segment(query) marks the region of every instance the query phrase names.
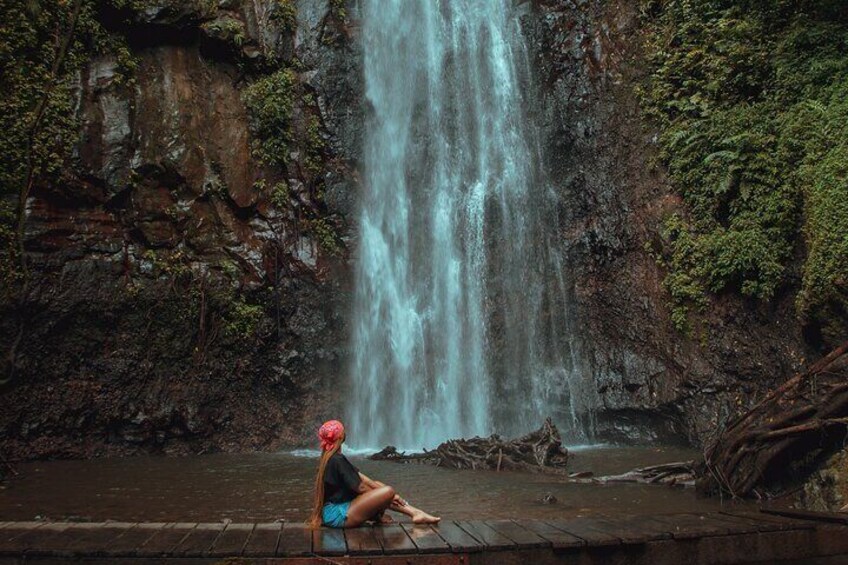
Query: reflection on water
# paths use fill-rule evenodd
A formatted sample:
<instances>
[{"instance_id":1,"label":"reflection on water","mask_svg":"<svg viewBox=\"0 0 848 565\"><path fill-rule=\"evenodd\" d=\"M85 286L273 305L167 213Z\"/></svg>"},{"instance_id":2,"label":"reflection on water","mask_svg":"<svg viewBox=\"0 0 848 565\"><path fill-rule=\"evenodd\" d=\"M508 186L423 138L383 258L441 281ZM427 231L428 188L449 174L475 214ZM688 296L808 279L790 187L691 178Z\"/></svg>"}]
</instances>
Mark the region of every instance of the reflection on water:
<instances>
[{"instance_id":1,"label":"reflection on water","mask_svg":"<svg viewBox=\"0 0 848 565\"><path fill-rule=\"evenodd\" d=\"M21 478L10 481L0 492L0 520L25 520L40 516L52 519L151 521L243 521L304 520L308 515L317 458L281 454L213 454L184 457L154 457L112 458L82 461L49 461L20 464ZM570 484L558 476L486 471L458 471L424 466L372 461L352 456L352 460L366 474L395 486L399 493L415 504L450 519L493 518L551 518L584 515L645 514L717 509L720 501L697 499L693 491L666 487L625 484L607 486ZM668 448L606 448L576 450L569 466L572 471L591 470L598 475L622 472L638 466L693 458L694 452ZM538 501L547 493L552 493L560 502L548 506Z\"/></svg>"}]
</instances>

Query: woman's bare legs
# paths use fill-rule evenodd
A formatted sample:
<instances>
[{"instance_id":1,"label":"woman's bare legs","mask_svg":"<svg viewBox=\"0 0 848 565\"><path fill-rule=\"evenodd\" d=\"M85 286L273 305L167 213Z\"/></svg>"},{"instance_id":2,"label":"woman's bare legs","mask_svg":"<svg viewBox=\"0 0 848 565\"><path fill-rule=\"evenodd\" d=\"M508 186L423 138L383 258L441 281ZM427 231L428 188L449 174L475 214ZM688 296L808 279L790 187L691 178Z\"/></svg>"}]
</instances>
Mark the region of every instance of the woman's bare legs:
<instances>
[{"instance_id":1,"label":"woman's bare legs","mask_svg":"<svg viewBox=\"0 0 848 565\"><path fill-rule=\"evenodd\" d=\"M433 516L407 503L402 504L395 499L395 491L393 487L380 483L381 486L361 494L352 501L348 511L344 526L350 528L359 526L371 519L380 519L385 510L389 509L408 515L414 524L434 524L439 522L441 518Z\"/></svg>"},{"instance_id":2,"label":"woman's bare legs","mask_svg":"<svg viewBox=\"0 0 848 565\"><path fill-rule=\"evenodd\" d=\"M368 520L373 518L387 509L392 503L395 495L395 491L392 487L384 485L366 492L358 496L351 502L344 525L344 527L358 527Z\"/></svg>"},{"instance_id":3,"label":"woman's bare legs","mask_svg":"<svg viewBox=\"0 0 848 565\"><path fill-rule=\"evenodd\" d=\"M434 524L439 522L442 518L433 516L407 503L403 505L393 500L389 508L390 509L404 514L410 517L414 524Z\"/></svg>"},{"instance_id":4,"label":"woman's bare legs","mask_svg":"<svg viewBox=\"0 0 848 565\"><path fill-rule=\"evenodd\" d=\"M441 518L433 516L419 509L412 506L406 501L395 496L391 504L388 509L402 513L412 518L414 524L429 524L438 523ZM379 514L373 517L380 523L386 524L392 522L391 517L384 514L382 510ZM387 486L379 481L372 481L381 488ZM403 504L399 503L398 500L402 501Z\"/></svg>"}]
</instances>

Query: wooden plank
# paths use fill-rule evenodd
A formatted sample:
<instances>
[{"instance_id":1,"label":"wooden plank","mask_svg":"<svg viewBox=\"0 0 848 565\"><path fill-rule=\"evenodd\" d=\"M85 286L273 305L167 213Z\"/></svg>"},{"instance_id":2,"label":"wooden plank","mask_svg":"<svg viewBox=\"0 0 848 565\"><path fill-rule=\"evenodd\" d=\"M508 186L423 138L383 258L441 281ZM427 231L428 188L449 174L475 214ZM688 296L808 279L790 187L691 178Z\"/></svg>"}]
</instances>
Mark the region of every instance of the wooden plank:
<instances>
[{"instance_id":1,"label":"wooden plank","mask_svg":"<svg viewBox=\"0 0 848 565\"><path fill-rule=\"evenodd\" d=\"M166 523L147 522L138 524L134 527L127 530L122 534L114 539L105 550L105 555L114 557L121 556L134 556L141 546L154 535L158 531L164 528Z\"/></svg>"},{"instance_id":2,"label":"wooden plank","mask_svg":"<svg viewBox=\"0 0 848 565\"><path fill-rule=\"evenodd\" d=\"M478 540L484 544L486 550L502 550L517 549L517 545L514 541L493 529L481 520L473 520L471 521L457 521L456 523L463 529Z\"/></svg>"},{"instance_id":3,"label":"wooden plank","mask_svg":"<svg viewBox=\"0 0 848 565\"><path fill-rule=\"evenodd\" d=\"M751 511L738 512L739 515L745 516L754 521L765 521L781 525L786 530L812 530L822 524L807 520L799 519L759 512Z\"/></svg>"},{"instance_id":4,"label":"wooden plank","mask_svg":"<svg viewBox=\"0 0 848 565\"><path fill-rule=\"evenodd\" d=\"M46 524L54 523L56 522L40 521L15 521L10 523L7 527L8 529L21 530L28 530L35 529L42 526Z\"/></svg>"},{"instance_id":5,"label":"wooden plank","mask_svg":"<svg viewBox=\"0 0 848 565\"><path fill-rule=\"evenodd\" d=\"M485 522L490 528L512 540L518 548L526 549L529 548L540 548L551 547L552 545L548 540L523 527L519 524L510 520L486 520Z\"/></svg>"},{"instance_id":6,"label":"wooden plank","mask_svg":"<svg viewBox=\"0 0 848 565\"><path fill-rule=\"evenodd\" d=\"M540 520L521 520L520 525L535 533L550 542L553 549L561 549L579 547L586 545L584 540L578 537L558 529Z\"/></svg>"},{"instance_id":7,"label":"wooden plank","mask_svg":"<svg viewBox=\"0 0 848 565\"><path fill-rule=\"evenodd\" d=\"M101 556L106 554L107 550L115 540L137 525L137 523L129 522L121 522L109 521L97 527L93 527L84 532L80 532L80 535L70 542L66 549L73 555L86 556Z\"/></svg>"},{"instance_id":8,"label":"wooden plank","mask_svg":"<svg viewBox=\"0 0 848 565\"><path fill-rule=\"evenodd\" d=\"M390 525L373 526L374 534L381 545L384 553L388 555L397 554L402 554L417 553L417 548L404 529L399 524L390 524Z\"/></svg>"},{"instance_id":9,"label":"wooden plank","mask_svg":"<svg viewBox=\"0 0 848 565\"><path fill-rule=\"evenodd\" d=\"M793 509L765 508L760 508L760 512L765 514L781 516L795 519L842 524L848 525L848 513L821 512Z\"/></svg>"},{"instance_id":10,"label":"wooden plank","mask_svg":"<svg viewBox=\"0 0 848 565\"><path fill-rule=\"evenodd\" d=\"M357 528L349 528L344 530L348 553L351 555L379 555L383 553L382 547L378 540L373 530L369 527L359 527Z\"/></svg>"},{"instance_id":11,"label":"wooden plank","mask_svg":"<svg viewBox=\"0 0 848 565\"><path fill-rule=\"evenodd\" d=\"M464 530L451 521L443 520L431 528L450 546L452 552L457 553L472 553L482 551L483 544Z\"/></svg>"},{"instance_id":12,"label":"wooden plank","mask_svg":"<svg viewBox=\"0 0 848 565\"><path fill-rule=\"evenodd\" d=\"M347 549L344 531L342 528L335 528L323 527L312 532L312 552L318 555L343 555L347 553Z\"/></svg>"},{"instance_id":13,"label":"wooden plank","mask_svg":"<svg viewBox=\"0 0 848 565\"><path fill-rule=\"evenodd\" d=\"M783 525L761 520L753 520L745 516L727 513L723 511L719 511L714 517L729 523L732 525L731 534L740 534L758 532L771 532L785 530L785 526Z\"/></svg>"},{"instance_id":14,"label":"wooden plank","mask_svg":"<svg viewBox=\"0 0 848 565\"><path fill-rule=\"evenodd\" d=\"M196 523L169 523L161 529L154 532L152 536L137 549L136 555L142 557L159 557L172 555L174 551L196 526Z\"/></svg>"},{"instance_id":15,"label":"wooden plank","mask_svg":"<svg viewBox=\"0 0 848 565\"><path fill-rule=\"evenodd\" d=\"M225 527L225 523L198 523L174 550L174 556L195 557L207 556L214 543Z\"/></svg>"},{"instance_id":16,"label":"wooden plank","mask_svg":"<svg viewBox=\"0 0 848 565\"><path fill-rule=\"evenodd\" d=\"M337 556L346 554L347 550L343 529L337 528L322 527L312 531L312 552L318 555Z\"/></svg>"},{"instance_id":17,"label":"wooden plank","mask_svg":"<svg viewBox=\"0 0 848 565\"><path fill-rule=\"evenodd\" d=\"M794 520L787 518L754 512L736 510L719 512L720 519L733 520L740 522L744 522L758 528L758 531L764 532L771 531L786 531L802 529L815 529L815 524L805 521Z\"/></svg>"},{"instance_id":18,"label":"wooden plank","mask_svg":"<svg viewBox=\"0 0 848 565\"><path fill-rule=\"evenodd\" d=\"M621 539L622 544L631 545L635 545L644 544L650 541L654 541L666 539L671 539L670 526L664 523L654 522L642 516L618 516L611 518L600 518L596 519L597 524L604 524L608 533L615 535Z\"/></svg>"},{"instance_id":19,"label":"wooden plank","mask_svg":"<svg viewBox=\"0 0 848 565\"><path fill-rule=\"evenodd\" d=\"M255 526L253 523L230 523L216 540L209 554L214 557L241 556L244 548Z\"/></svg>"},{"instance_id":20,"label":"wooden plank","mask_svg":"<svg viewBox=\"0 0 848 565\"><path fill-rule=\"evenodd\" d=\"M278 556L309 556L312 552L312 531L304 523L285 523L280 533L276 554Z\"/></svg>"},{"instance_id":21,"label":"wooden plank","mask_svg":"<svg viewBox=\"0 0 848 565\"><path fill-rule=\"evenodd\" d=\"M63 522L44 522L28 527L20 527L21 522L18 522L15 527L2 531L3 536L0 536L0 555L20 555L20 554L37 547L43 543L48 544L61 532L67 529L70 524Z\"/></svg>"},{"instance_id":22,"label":"wooden plank","mask_svg":"<svg viewBox=\"0 0 848 565\"><path fill-rule=\"evenodd\" d=\"M590 547L600 547L621 545L621 540L616 534L608 532L608 526L602 523L598 523L597 519L584 517L564 520L544 520L544 522L554 527L572 535L582 539Z\"/></svg>"},{"instance_id":23,"label":"wooden plank","mask_svg":"<svg viewBox=\"0 0 848 565\"><path fill-rule=\"evenodd\" d=\"M650 516L650 520L665 524L667 526L674 539L697 539L705 537L709 537L725 535L731 533L732 525L728 522L710 518L708 514L688 513L671 515L658 515Z\"/></svg>"},{"instance_id":24,"label":"wooden plank","mask_svg":"<svg viewBox=\"0 0 848 565\"><path fill-rule=\"evenodd\" d=\"M247 557L272 557L276 554L276 550L280 534L283 524L280 522L272 523L258 523L254 529L243 550L243 555Z\"/></svg>"},{"instance_id":25,"label":"wooden plank","mask_svg":"<svg viewBox=\"0 0 848 565\"><path fill-rule=\"evenodd\" d=\"M402 523L401 526L416 546L420 553L449 553L451 548L430 525L417 525L409 523Z\"/></svg>"},{"instance_id":26,"label":"wooden plank","mask_svg":"<svg viewBox=\"0 0 848 565\"><path fill-rule=\"evenodd\" d=\"M47 522L39 527L22 530L20 535L11 537L9 541L14 545L8 548L9 552L19 554L25 552L28 554L42 545L46 545L50 546L55 545L57 541L60 541L60 545L67 543L67 539L62 540L58 540L63 532L71 525L69 523L57 522Z\"/></svg>"},{"instance_id":27,"label":"wooden plank","mask_svg":"<svg viewBox=\"0 0 848 565\"><path fill-rule=\"evenodd\" d=\"M41 530L46 534L38 539L32 539L30 548L26 550L26 556L41 556L68 557L72 554L66 549L70 544L89 529L102 526L103 523L81 523L77 524L63 523L46 524Z\"/></svg>"},{"instance_id":28,"label":"wooden plank","mask_svg":"<svg viewBox=\"0 0 848 565\"><path fill-rule=\"evenodd\" d=\"M14 522L9 526L0 531L0 556L16 555L27 548L29 542L27 537L35 530L44 526L47 522Z\"/></svg>"}]
</instances>

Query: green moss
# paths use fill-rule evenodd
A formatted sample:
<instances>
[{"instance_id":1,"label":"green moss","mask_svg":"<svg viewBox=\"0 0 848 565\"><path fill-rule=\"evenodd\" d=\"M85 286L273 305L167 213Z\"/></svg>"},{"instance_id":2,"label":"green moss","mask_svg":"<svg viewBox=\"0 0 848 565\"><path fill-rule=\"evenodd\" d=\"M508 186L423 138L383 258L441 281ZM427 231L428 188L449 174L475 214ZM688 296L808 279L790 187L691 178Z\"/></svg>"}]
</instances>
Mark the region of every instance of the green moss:
<instances>
[{"instance_id":1,"label":"green moss","mask_svg":"<svg viewBox=\"0 0 848 565\"><path fill-rule=\"evenodd\" d=\"M820 104L809 104L792 116L793 127L806 128L811 121L819 126L803 138L806 145L806 155L793 180L804 196L804 234L807 247L807 258L804 264L801 290L797 299L797 306L803 318L823 321L825 337L835 340L845 333L839 322L848 318L848 83L832 87L832 96Z\"/></svg>"},{"instance_id":2,"label":"green moss","mask_svg":"<svg viewBox=\"0 0 848 565\"><path fill-rule=\"evenodd\" d=\"M190 282L194 277L194 272L190 264L190 259L182 250L158 250L148 249L143 254L143 258L151 264L152 270L151 274L155 277L168 279L174 282Z\"/></svg>"},{"instance_id":3,"label":"green moss","mask_svg":"<svg viewBox=\"0 0 848 565\"><path fill-rule=\"evenodd\" d=\"M333 18L342 23L346 23L347 19L347 13L345 8L346 0L330 0L329 6L330 14Z\"/></svg>"},{"instance_id":4,"label":"green moss","mask_svg":"<svg viewBox=\"0 0 848 565\"><path fill-rule=\"evenodd\" d=\"M297 10L293 0L276 0L273 5L274 7L271 17L281 28L284 32L293 33L297 28Z\"/></svg>"},{"instance_id":5,"label":"green moss","mask_svg":"<svg viewBox=\"0 0 848 565\"><path fill-rule=\"evenodd\" d=\"M219 18L203 23L201 27L209 36L225 43L231 44L236 47L240 47L246 42L245 28L243 23L233 17L227 16Z\"/></svg>"},{"instance_id":6,"label":"green moss","mask_svg":"<svg viewBox=\"0 0 848 565\"><path fill-rule=\"evenodd\" d=\"M248 343L254 340L261 322L264 316L264 311L261 306L245 302L242 298L238 298L229 302L224 313L224 320L223 325L224 337L229 341L237 343Z\"/></svg>"},{"instance_id":7,"label":"green moss","mask_svg":"<svg viewBox=\"0 0 848 565\"><path fill-rule=\"evenodd\" d=\"M261 302L251 302L247 296L237 290L242 273L237 263L229 259L223 259L207 269L192 263L191 258L180 250L146 250L143 257L153 268L147 275L167 286L167 290L161 297L161 311L159 317L168 325L183 333L187 331L196 348L195 353L205 349L215 340L235 351L246 350L255 345L261 337L260 332L265 315L265 309ZM127 298L139 297L143 288L156 288L152 283L141 285L128 285Z\"/></svg>"},{"instance_id":8,"label":"green moss","mask_svg":"<svg viewBox=\"0 0 848 565\"><path fill-rule=\"evenodd\" d=\"M668 219L664 233L663 263L669 268L665 283L675 303L675 324L684 328L688 308L704 306L709 294L731 291L767 301L791 278L796 248L805 242L808 252L802 271L802 289L798 296L799 314L809 317L824 302L844 302L848 269L844 235L848 226L848 211L844 205L847 157L845 115L848 95L848 22L834 0L795 2L780 0L697 0L690 2L643 1L650 72L641 91L645 110L660 128L661 157L685 205L685 213Z\"/></svg>"},{"instance_id":9,"label":"green moss","mask_svg":"<svg viewBox=\"0 0 848 565\"><path fill-rule=\"evenodd\" d=\"M318 176L323 170L325 143L321 135L321 125L319 119L314 115L310 115L307 124L305 136L305 167L308 174L313 177Z\"/></svg>"},{"instance_id":10,"label":"green moss","mask_svg":"<svg viewBox=\"0 0 848 565\"><path fill-rule=\"evenodd\" d=\"M245 89L243 97L250 115L251 125L255 138L253 153L256 158L267 164L285 167L293 138L291 129L295 95L295 75L290 69L281 69L273 74L259 79Z\"/></svg>"},{"instance_id":11,"label":"green moss","mask_svg":"<svg viewBox=\"0 0 848 565\"><path fill-rule=\"evenodd\" d=\"M272 188L270 194L270 202L277 208L281 210L287 209L289 205L289 185L285 182L277 182Z\"/></svg>"},{"instance_id":12,"label":"green moss","mask_svg":"<svg viewBox=\"0 0 848 565\"><path fill-rule=\"evenodd\" d=\"M307 229L313 236L323 250L331 255L340 256L343 251L343 246L337 233L325 218L312 218L305 221Z\"/></svg>"}]
</instances>

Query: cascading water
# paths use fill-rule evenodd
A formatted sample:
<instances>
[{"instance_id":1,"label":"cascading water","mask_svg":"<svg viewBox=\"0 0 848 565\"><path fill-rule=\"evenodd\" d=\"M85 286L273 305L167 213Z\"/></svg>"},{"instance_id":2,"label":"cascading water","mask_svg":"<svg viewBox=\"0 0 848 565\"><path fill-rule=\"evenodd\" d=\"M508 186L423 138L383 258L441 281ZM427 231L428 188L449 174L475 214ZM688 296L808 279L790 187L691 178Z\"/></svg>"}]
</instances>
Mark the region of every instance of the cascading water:
<instances>
[{"instance_id":1,"label":"cascading water","mask_svg":"<svg viewBox=\"0 0 848 565\"><path fill-rule=\"evenodd\" d=\"M364 73L369 106L364 153L364 190L360 211L350 395L348 419L357 445L374 447L389 444L412 448L429 447L447 438L492 433L518 433L537 427L548 414L576 429L573 333L568 328L566 281L557 244L556 198L541 176L538 143L525 113L529 61L511 0L363 0Z\"/></svg>"}]
</instances>

